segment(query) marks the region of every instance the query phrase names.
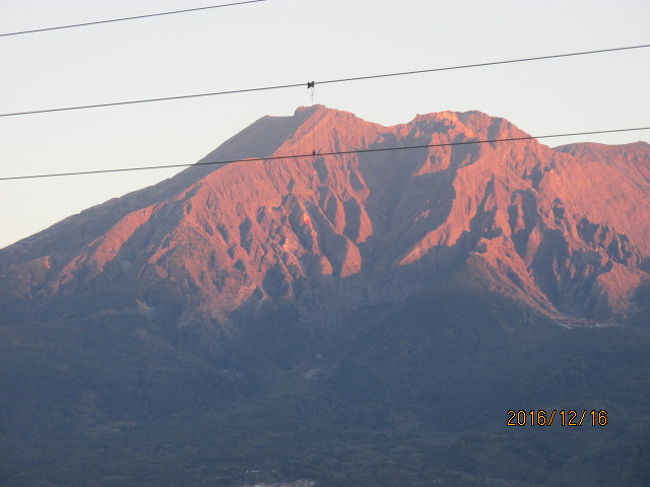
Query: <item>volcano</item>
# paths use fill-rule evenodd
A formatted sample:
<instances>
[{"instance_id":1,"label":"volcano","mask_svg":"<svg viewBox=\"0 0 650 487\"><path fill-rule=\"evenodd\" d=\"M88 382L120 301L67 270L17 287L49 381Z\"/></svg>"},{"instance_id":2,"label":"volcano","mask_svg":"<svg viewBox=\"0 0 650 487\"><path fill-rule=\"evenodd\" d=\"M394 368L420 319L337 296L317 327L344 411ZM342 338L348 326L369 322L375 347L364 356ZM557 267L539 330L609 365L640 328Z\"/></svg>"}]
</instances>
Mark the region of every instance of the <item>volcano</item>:
<instances>
[{"instance_id":1,"label":"volcano","mask_svg":"<svg viewBox=\"0 0 650 487\"><path fill-rule=\"evenodd\" d=\"M399 485L431 482L449 485L616 485L625 470L626 485L643 485L650 476L646 455L650 426L644 412L650 356L648 281L650 265L650 147L644 142L615 146L581 142L551 149L506 120L475 111L419 114L410 122L388 128L324 106L300 107L291 117L264 117L224 143L197 164L163 182L93 207L0 251L0 393L7 399L2 418L0 474L6 485L242 485L247 483L292 481L322 485ZM502 431L507 409L565 408L599 410L613 404L626 428L579 436L558 427L538 439ZM608 466L597 458L616 458L618 467ZM584 466L576 478L570 463Z\"/></svg>"},{"instance_id":2,"label":"volcano","mask_svg":"<svg viewBox=\"0 0 650 487\"><path fill-rule=\"evenodd\" d=\"M489 270L494 289L549 315L622 321L629 311L631 296L648 275L650 256L650 145L643 143L614 146L574 144L553 149L532 140L282 159L282 155L321 153L522 137L528 135L507 121L477 112L421 114L408 124L385 127L362 120L349 113L317 106L298 109L292 117L264 117L206 156L202 162L243 159L223 166L195 166L160 184L99 205L1 251L0 258L3 280L17 286L12 295L33 301L99 290L125 280L148 288L164 281L176 289L187 303L186 320L214 320L227 323L232 312L270 300L298 298L305 288L339 308L396 301L443 278L463 262ZM242 160L266 157L270 160Z\"/></svg>"}]
</instances>

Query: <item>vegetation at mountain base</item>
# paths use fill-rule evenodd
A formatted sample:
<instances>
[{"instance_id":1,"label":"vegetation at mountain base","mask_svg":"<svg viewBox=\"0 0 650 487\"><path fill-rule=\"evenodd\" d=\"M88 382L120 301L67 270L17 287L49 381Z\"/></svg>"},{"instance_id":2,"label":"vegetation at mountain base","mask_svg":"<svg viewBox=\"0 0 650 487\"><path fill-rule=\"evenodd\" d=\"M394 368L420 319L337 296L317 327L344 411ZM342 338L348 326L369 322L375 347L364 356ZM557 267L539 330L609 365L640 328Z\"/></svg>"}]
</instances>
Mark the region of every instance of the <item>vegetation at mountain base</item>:
<instances>
[{"instance_id":1,"label":"vegetation at mountain base","mask_svg":"<svg viewBox=\"0 0 650 487\"><path fill-rule=\"evenodd\" d=\"M144 314L102 311L86 319L72 317L7 325L0 328L0 393L3 398L0 470L4 485L98 485L102 486L165 485L215 486L310 478L320 486L477 485L537 486L646 485L650 477L650 418L647 414L650 329L625 327L564 329L523 305L491 292L471 272L463 271L395 307L378 323L370 324L334 364L325 355L308 363L298 350L312 350L311 338L292 333L299 325L289 302L266 313L268 333L249 339L247 350L238 345L217 350L171 326L173 313L154 319ZM608 410L608 426L506 427L508 410L555 409ZM231 343L246 341L242 335Z\"/></svg>"}]
</instances>

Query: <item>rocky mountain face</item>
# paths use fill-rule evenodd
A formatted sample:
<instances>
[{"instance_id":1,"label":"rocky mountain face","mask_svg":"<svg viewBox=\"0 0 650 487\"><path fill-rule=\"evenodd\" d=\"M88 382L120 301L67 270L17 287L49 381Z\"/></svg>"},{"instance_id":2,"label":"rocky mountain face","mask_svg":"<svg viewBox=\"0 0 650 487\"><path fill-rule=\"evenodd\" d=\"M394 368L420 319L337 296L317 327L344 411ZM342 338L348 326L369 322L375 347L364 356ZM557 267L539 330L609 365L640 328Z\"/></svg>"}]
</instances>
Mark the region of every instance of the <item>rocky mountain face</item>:
<instances>
[{"instance_id":1,"label":"rocky mountain face","mask_svg":"<svg viewBox=\"0 0 650 487\"><path fill-rule=\"evenodd\" d=\"M326 321L340 309L400 301L413 292L441 280L462 263L488 269L492 289L554 317L566 316L624 321L632 295L650 272L650 146L644 142L619 146L573 144L552 149L533 140L364 153L248 161L212 166L195 166L162 183L94 207L0 251L0 280L5 301L41 301L104 289L118 283L137 282L140 290L166 281L186 303L181 322L201 320L228 324L236 310L253 309L268 300L291 299ZM420 114L409 123L387 128L358 118L349 113L317 106L298 109L292 117L264 117L209 154L204 161L316 153L505 138L526 135L510 122L478 112Z\"/></svg>"},{"instance_id":2,"label":"rocky mountain face","mask_svg":"<svg viewBox=\"0 0 650 487\"><path fill-rule=\"evenodd\" d=\"M409 123L388 128L358 119L351 114L318 106L298 109L292 117L264 117L206 156L203 162L237 160L223 165L196 165L164 182L94 207L0 251L0 484L7 487L177 485L197 487L256 485L322 487L432 485L606 487L650 485L650 422L647 412L650 335L650 234L650 145L643 143L615 146L573 144L553 149L533 140L389 150L394 147L444 144L524 136L523 132L505 120L475 112L420 115ZM609 412L609 425L507 427L507 411L566 410ZM629 326L557 326L582 319ZM377 151L334 155L324 153L368 148Z\"/></svg>"}]
</instances>

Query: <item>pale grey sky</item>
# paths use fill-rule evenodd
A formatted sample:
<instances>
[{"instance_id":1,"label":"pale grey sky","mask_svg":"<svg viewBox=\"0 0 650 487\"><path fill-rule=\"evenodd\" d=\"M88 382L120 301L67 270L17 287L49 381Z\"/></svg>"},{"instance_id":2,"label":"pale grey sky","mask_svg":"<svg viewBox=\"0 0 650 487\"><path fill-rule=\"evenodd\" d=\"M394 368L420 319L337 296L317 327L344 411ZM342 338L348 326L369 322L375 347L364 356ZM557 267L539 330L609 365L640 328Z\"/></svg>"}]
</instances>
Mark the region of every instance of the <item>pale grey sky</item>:
<instances>
[{"instance_id":1,"label":"pale grey sky","mask_svg":"<svg viewBox=\"0 0 650 487\"><path fill-rule=\"evenodd\" d=\"M262 3L30 35L0 38L0 113L61 106L221 90L453 65L649 43L650 2L643 0L484 1L450 0L272 0ZM650 125L650 99L646 90L650 73L650 49L430 74L383 80L316 86L316 102L353 112L365 119L388 125L410 121L418 113L475 109L507 118L532 135ZM310 102L308 89L296 89L22 117L0 118L0 175L10 175L195 161L264 114L285 115ZM173 175L176 171L158 170L148 172L0 182L0 248L84 209ZM18 30L223 3L228 0L0 0L0 33ZM611 144L650 139L650 131L547 142L553 146L581 139Z\"/></svg>"}]
</instances>

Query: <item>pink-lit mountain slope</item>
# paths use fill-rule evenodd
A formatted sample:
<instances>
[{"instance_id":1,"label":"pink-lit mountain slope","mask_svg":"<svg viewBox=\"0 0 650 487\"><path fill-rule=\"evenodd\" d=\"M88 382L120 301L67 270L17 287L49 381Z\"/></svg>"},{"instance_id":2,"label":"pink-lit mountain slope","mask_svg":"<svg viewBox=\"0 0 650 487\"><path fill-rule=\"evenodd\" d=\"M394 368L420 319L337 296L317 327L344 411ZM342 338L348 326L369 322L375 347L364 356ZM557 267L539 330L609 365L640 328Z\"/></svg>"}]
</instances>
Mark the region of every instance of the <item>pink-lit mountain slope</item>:
<instances>
[{"instance_id":1,"label":"pink-lit mountain slope","mask_svg":"<svg viewBox=\"0 0 650 487\"><path fill-rule=\"evenodd\" d=\"M157 185L99 205L0 251L0 273L4 299L47 300L136 281L142 290L163 281L177 289L187 304L183 320L206 319L227 323L233 311L277 299L296 300L314 313L328 314L327 310L397 301L444 278L463 263L487 276L491 289L550 314L624 320L634 293L650 272L650 145L643 143L616 146L573 144L553 149L533 140L394 151L259 161L243 161L226 165L193 167ZM205 160L225 160L265 156L481 140L526 135L508 121L478 112L421 114L408 123L389 128L362 120L349 113L318 106L299 109L291 117L264 117L209 154Z\"/></svg>"}]
</instances>

